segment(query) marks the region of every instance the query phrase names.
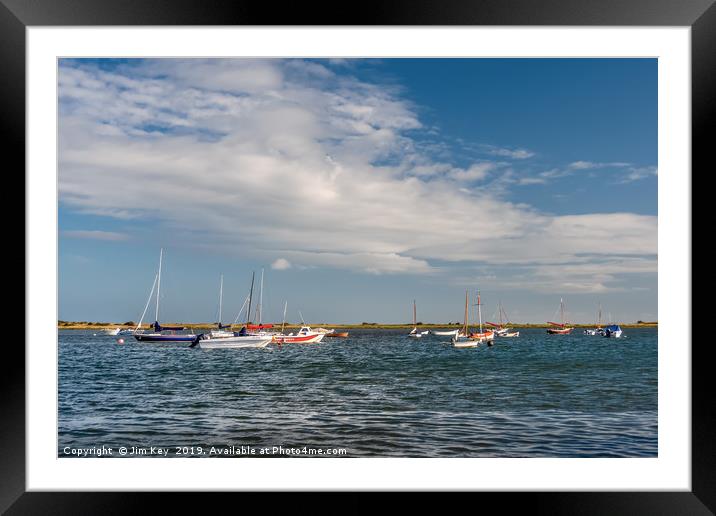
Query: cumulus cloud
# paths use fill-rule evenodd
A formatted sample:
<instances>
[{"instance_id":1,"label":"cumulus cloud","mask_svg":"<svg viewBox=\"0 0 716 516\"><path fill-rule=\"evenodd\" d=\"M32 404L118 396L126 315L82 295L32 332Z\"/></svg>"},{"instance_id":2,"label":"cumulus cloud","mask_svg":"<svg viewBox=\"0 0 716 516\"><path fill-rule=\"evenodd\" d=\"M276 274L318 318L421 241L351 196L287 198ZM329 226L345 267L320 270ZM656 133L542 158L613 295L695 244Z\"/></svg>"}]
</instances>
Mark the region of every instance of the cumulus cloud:
<instances>
[{"instance_id":1,"label":"cumulus cloud","mask_svg":"<svg viewBox=\"0 0 716 516\"><path fill-rule=\"evenodd\" d=\"M75 211L123 219L159 221L166 237L225 252L273 261L272 268L330 267L376 274L438 274L442 263L527 264L548 268L575 260L579 254L598 254L608 261L610 253L652 255L656 253L656 218L625 213L555 216L501 198L479 184L507 165L497 162L478 162L466 167L435 159L413 135L425 129L419 119L417 108L403 98L399 89L338 75L317 62L249 59L187 60L158 59L104 69L77 61L60 62L59 189L61 202ZM510 156L496 150L495 155L524 160L531 151L513 150Z\"/></svg>"},{"instance_id":2,"label":"cumulus cloud","mask_svg":"<svg viewBox=\"0 0 716 516\"><path fill-rule=\"evenodd\" d=\"M271 268L275 270L286 270L291 268L292 264L287 260L283 258L278 258L280 259L276 259L271 265Z\"/></svg>"}]
</instances>

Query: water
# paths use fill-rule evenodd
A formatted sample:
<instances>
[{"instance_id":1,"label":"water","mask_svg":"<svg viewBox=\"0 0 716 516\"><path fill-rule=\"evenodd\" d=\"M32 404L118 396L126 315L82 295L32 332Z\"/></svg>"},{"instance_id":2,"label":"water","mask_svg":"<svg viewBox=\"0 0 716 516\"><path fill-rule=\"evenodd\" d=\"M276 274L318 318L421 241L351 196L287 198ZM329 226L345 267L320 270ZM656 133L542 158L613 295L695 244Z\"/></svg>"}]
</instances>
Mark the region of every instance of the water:
<instances>
[{"instance_id":1,"label":"water","mask_svg":"<svg viewBox=\"0 0 716 516\"><path fill-rule=\"evenodd\" d=\"M166 447L175 455L178 447L201 447L203 457L211 447L272 447L344 450L347 457L657 457L657 329L626 329L623 340L581 335L581 329L568 336L548 336L543 329L522 330L519 338L497 340L494 346L455 350L443 337L428 336L418 340L405 337L406 331L352 330L348 339L325 339L321 344L272 346L262 349L212 350L190 349L184 344L137 344L131 336L125 336L125 345L116 344L117 337L93 336L91 331L59 331L59 456L65 456L65 447Z\"/></svg>"}]
</instances>

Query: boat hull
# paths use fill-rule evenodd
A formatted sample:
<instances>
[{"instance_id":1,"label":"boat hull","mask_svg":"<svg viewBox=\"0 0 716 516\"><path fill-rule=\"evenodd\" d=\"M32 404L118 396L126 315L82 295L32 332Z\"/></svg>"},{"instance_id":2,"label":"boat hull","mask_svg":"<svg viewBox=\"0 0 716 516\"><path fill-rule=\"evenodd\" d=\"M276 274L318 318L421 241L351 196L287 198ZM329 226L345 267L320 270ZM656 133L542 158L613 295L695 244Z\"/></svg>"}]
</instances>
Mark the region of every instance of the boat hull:
<instances>
[{"instance_id":1,"label":"boat hull","mask_svg":"<svg viewBox=\"0 0 716 516\"><path fill-rule=\"evenodd\" d=\"M430 332L433 334L437 336L457 336L459 332L459 330L454 330L450 331L436 331Z\"/></svg>"},{"instance_id":2,"label":"boat hull","mask_svg":"<svg viewBox=\"0 0 716 516\"><path fill-rule=\"evenodd\" d=\"M548 335L549 334L562 335L570 334L573 329L574 328L570 328L558 329L551 328L547 330Z\"/></svg>"},{"instance_id":3,"label":"boat hull","mask_svg":"<svg viewBox=\"0 0 716 516\"><path fill-rule=\"evenodd\" d=\"M152 334L134 334L135 339L140 342L147 343L190 343L195 341L198 337L198 335L174 335Z\"/></svg>"},{"instance_id":4,"label":"boat hull","mask_svg":"<svg viewBox=\"0 0 716 516\"><path fill-rule=\"evenodd\" d=\"M350 335L349 334L348 332L331 332L333 333L328 333L324 336L331 338L346 338Z\"/></svg>"},{"instance_id":5,"label":"boat hull","mask_svg":"<svg viewBox=\"0 0 716 516\"><path fill-rule=\"evenodd\" d=\"M234 337L212 338L199 340L198 346L203 349L229 349L252 348L265 348L271 341L271 337L240 336Z\"/></svg>"},{"instance_id":6,"label":"boat hull","mask_svg":"<svg viewBox=\"0 0 716 516\"><path fill-rule=\"evenodd\" d=\"M317 343L321 341L327 334L318 333L320 334L298 335L293 336L277 335L273 337L273 342L280 344L306 344Z\"/></svg>"}]
</instances>

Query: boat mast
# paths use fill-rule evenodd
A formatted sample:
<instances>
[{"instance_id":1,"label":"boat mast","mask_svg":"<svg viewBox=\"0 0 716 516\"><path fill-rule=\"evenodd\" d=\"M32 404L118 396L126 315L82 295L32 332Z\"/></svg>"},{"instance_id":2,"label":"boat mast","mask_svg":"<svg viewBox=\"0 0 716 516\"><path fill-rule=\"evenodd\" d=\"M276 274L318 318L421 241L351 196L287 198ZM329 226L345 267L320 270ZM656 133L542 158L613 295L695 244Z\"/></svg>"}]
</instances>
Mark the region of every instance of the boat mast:
<instances>
[{"instance_id":1,"label":"boat mast","mask_svg":"<svg viewBox=\"0 0 716 516\"><path fill-rule=\"evenodd\" d=\"M158 322L159 306L160 294L161 274L162 266L163 252L163 248L160 248L160 253L159 268L157 278L157 293L156 302L155 317L155 321Z\"/></svg>"},{"instance_id":2,"label":"boat mast","mask_svg":"<svg viewBox=\"0 0 716 516\"><path fill-rule=\"evenodd\" d=\"M565 326L564 315L563 299L561 297L560 300L560 306L561 318L561 322L563 327Z\"/></svg>"},{"instance_id":3,"label":"boat mast","mask_svg":"<svg viewBox=\"0 0 716 516\"><path fill-rule=\"evenodd\" d=\"M223 273L220 277L220 285L219 302L218 323L219 328L221 328L222 314L223 289Z\"/></svg>"},{"instance_id":4,"label":"boat mast","mask_svg":"<svg viewBox=\"0 0 716 516\"><path fill-rule=\"evenodd\" d=\"M283 334L286 321L287 302L286 300L285 302L283 316L283 318L281 330L281 334Z\"/></svg>"},{"instance_id":5,"label":"boat mast","mask_svg":"<svg viewBox=\"0 0 716 516\"><path fill-rule=\"evenodd\" d=\"M414 327L417 327L416 312L416 302L414 299Z\"/></svg>"},{"instance_id":6,"label":"boat mast","mask_svg":"<svg viewBox=\"0 0 716 516\"><path fill-rule=\"evenodd\" d=\"M466 290L465 304L464 329L463 331L465 336L469 335L468 334L468 290Z\"/></svg>"},{"instance_id":7,"label":"boat mast","mask_svg":"<svg viewBox=\"0 0 716 516\"><path fill-rule=\"evenodd\" d=\"M246 324L248 325L250 321L250 316L251 306L253 291L255 272L252 272L252 278L250 290L248 306L247 311L247 322Z\"/></svg>"},{"instance_id":8,"label":"boat mast","mask_svg":"<svg viewBox=\"0 0 716 516\"><path fill-rule=\"evenodd\" d=\"M263 293L264 273L264 269L262 268L261 274L260 291L260 295L258 309L258 324L261 325L262 321L262 307Z\"/></svg>"},{"instance_id":9,"label":"boat mast","mask_svg":"<svg viewBox=\"0 0 716 516\"><path fill-rule=\"evenodd\" d=\"M477 292L477 301L479 320L479 333L483 333L482 321L481 316L481 302L479 290Z\"/></svg>"},{"instance_id":10,"label":"boat mast","mask_svg":"<svg viewBox=\"0 0 716 516\"><path fill-rule=\"evenodd\" d=\"M602 310L601 303L599 303L598 320L598 328L602 327L601 326L601 320Z\"/></svg>"}]
</instances>

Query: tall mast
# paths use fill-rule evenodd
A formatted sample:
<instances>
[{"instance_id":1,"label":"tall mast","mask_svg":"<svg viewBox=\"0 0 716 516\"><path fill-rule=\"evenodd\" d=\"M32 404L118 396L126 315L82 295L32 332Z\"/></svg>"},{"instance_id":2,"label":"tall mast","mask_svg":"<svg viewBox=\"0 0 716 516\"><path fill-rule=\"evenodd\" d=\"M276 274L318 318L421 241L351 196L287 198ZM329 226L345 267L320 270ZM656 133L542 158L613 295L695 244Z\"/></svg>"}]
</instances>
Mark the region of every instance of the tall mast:
<instances>
[{"instance_id":1,"label":"tall mast","mask_svg":"<svg viewBox=\"0 0 716 516\"><path fill-rule=\"evenodd\" d=\"M247 325L249 324L250 320L250 316L251 306L253 291L255 272L252 272L252 278L250 290L248 306L247 311Z\"/></svg>"},{"instance_id":2,"label":"tall mast","mask_svg":"<svg viewBox=\"0 0 716 516\"><path fill-rule=\"evenodd\" d=\"M159 268L157 278L157 293L156 302L155 317L155 321L158 322L159 316L158 318L159 310L160 291L161 277L162 264L163 254L163 248L160 248L160 253Z\"/></svg>"},{"instance_id":3,"label":"tall mast","mask_svg":"<svg viewBox=\"0 0 716 516\"><path fill-rule=\"evenodd\" d=\"M222 316L222 312L223 290L223 273L220 277L220 285L219 302L218 323L219 327L221 327Z\"/></svg>"},{"instance_id":4,"label":"tall mast","mask_svg":"<svg viewBox=\"0 0 716 516\"><path fill-rule=\"evenodd\" d=\"M560 298L560 303L561 321L563 327L565 324L564 317L564 313L563 300L564 299Z\"/></svg>"},{"instance_id":5,"label":"tall mast","mask_svg":"<svg viewBox=\"0 0 716 516\"><path fill-rule=\"evenodd\" d=\"M416 317L416 302L414 299L414 324L415 328L417 324Z\"/></svg>"},{"instance_id":6,"label":"tall mast","mask_svg":"<svg viewBox=\"0 0 716 516\"><path fill-rule=\"evenodd\" d=\"M263 292L264 274L264 270L262 267L261 275L260 290L260 294L258 312L258 324L261 325L262 321L262 306Z\"/></svg>"},{"instance_id":7,"label":"tall mast","mask_svg":"<svg viewBox=\"0 0 716 516\"><path fill-rule=\"evenodd\" d=\"M500 329L503 325L503 321L502 312L503 312L502 308L501 301L498 301L499 313Z\"/></svg>"},{"instance_id":8,"label":"tall mast","mask_svg":"<svg viewBox=\"0 0 716 516\"><path fill-rule=\"evenodd\" d=\"M282 324L281 331L282 335L284 333L284 329L286 320L287 302L288 301L285 301Z\"/></svg>"},{"instance_id":9,"label":"tall mast","mask_svg":"<svg viewBox=\"0 0 716 516\"><path fill-rule=\"evenodd\" d=\"M481 302L480 298L479 289L477 292L477 302L479 318L479 333L483 333L482 323L481 314Z\"/></svg>"},{"instance_id":10,"label":"tall mast","mask_svg":"<svg viewBox=\"0 0 716 516\"><path fill-rule=\"evenodd\" d=\"M598 327L601 327L601 314L602 312L601 303L599 303L598 320Z\"/></svg>"},{"instance_id":11,"label":"tall mast","mask_svg":"<svg viewBox=\"0 0 716 516\"><path fill-rule=\"evenodd\" d=\"M465 305L464 329L464 335L467 336L468 332L468 290L466 290Z\"/></svg>"}]
</instances>

